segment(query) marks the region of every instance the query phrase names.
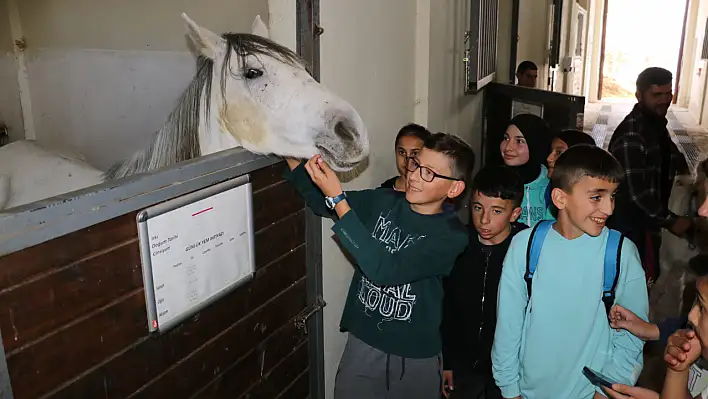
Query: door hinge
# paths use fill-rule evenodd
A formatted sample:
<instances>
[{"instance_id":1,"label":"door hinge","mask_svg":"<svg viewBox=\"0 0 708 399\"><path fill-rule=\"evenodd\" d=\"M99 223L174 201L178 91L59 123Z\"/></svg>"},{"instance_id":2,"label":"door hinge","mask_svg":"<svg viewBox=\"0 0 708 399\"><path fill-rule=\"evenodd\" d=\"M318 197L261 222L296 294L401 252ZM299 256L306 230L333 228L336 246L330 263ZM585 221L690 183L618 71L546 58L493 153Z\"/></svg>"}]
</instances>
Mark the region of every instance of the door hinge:
<instances>
[{"instance_id":1,"label":"door hinge","mask_svg":"<svg viewBox=\"0 0 708 399\"><path fill-rule=\"evenodd\" d=\"M317 312L324 308L326 305L326 303L320 295L316 299L315 303L307 307L300 312L295 318L295 324L296 328L304 330L305 335L308 333L307 326L307 320Z\"/></svg>"}]
</instances>

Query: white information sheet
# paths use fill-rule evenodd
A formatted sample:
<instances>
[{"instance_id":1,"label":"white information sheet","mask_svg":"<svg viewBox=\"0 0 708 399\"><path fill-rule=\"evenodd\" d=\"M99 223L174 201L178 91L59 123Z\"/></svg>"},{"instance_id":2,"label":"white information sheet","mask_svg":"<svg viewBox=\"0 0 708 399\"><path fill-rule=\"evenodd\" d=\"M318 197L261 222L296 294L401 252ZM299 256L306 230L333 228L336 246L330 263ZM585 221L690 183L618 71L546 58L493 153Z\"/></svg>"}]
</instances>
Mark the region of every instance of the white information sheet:
<instances>
[{"instance_id":1,"label":"white information sheet","mask_svg":"<svg viewBox=\"0 0 708 399\"><path fill-rule=\"evenodd\" d=\"M139 230L148 317L150 330L164 332L194 314L232 289L251 278L255 270L251 185L245 176L149 208L138 215Z\"/></svg>"},{"instance_id":2,"label":"white information sheet","mask_svg":"<svg viewBox=\"0 0 708 399\"><path fill-rule=\"evenodd\" d=\"M523 114L532 114L537 116L543 118L543 105L527 102L516 100L512 100L512 109L511 116L512 118L518 115Z\"/></svg>"}]
</instances>

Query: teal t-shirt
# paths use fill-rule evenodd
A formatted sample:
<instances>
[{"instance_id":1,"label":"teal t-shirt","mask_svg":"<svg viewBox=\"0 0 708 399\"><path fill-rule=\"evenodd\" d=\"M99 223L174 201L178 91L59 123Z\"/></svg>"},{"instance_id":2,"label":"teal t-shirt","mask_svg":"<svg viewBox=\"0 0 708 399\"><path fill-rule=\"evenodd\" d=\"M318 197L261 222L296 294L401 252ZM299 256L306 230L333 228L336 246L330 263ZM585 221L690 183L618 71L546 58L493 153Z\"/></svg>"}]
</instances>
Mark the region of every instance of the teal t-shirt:
<instances>
[{"instance_id":1,"label":"teal t-shirt","mask_svg":"<svg viewBox=\"0 0 708 399\"><path fill-rule=\"evenodd\" d=\"M548 177L548 169L542 164L539 176L533 181L524 185L524 194L522 202L522 212L517 222L523 223L530 227L534 227L539 222L543 220L556 220L551 211L551 205L548 190L550 185L550 181Z\"/></svg>"}]
</instances>

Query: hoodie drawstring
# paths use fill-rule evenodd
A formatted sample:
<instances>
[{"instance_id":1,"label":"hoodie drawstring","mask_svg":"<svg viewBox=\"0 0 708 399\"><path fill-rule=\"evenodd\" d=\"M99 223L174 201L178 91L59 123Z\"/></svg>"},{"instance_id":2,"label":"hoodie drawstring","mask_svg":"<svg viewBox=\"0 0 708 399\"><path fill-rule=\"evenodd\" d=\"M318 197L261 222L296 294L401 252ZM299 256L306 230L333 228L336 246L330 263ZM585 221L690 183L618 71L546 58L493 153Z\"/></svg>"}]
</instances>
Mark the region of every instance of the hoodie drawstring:
<instances>
[{"instance_id":1,"label":"hoodie drawstring","mask_svg":"<svg viewBox=\"0 0 708 399\"><path fill-rule=\"evenodd\" d=\"M386 354L386 387L387 391L390 391L390 354ZM401 372L399 380L401 380L402 382L405 372L405 358L401 356Z\"/></svg>"}]
</instances>

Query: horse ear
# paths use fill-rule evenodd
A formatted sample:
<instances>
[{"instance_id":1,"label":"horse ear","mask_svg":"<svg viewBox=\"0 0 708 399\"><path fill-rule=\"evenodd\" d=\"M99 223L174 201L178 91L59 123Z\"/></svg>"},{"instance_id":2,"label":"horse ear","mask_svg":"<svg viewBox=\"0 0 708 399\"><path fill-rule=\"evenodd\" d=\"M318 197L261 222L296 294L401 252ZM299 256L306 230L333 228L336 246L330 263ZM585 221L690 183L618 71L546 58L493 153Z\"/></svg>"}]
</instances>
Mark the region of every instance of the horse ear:
<instances>
[{"instance_id":1,"label":"horse ear","mask_svg":"<svg viewBox=\"0 0 708 399\"><path fill-rule=\"evenodd\" d=\"M260 16L261 15L257 15L254 20L253 24L252 25L252 34L264 37L265 38L269 38L269 32L268 28L262 20Z\"/></svg>"},{"instance_id":2,"label":"horse ear","mask_svg":"<svg viewBox=\"0 0 708 399\"><path fill-rule=\"evenodd\" d=\"M188 35L199 52L204 56L210 59L214 60L215 56L220 44L223 40L220 36L205 28L199 26L184 13L182 13L182 17L185 23Z\"/></svg>"}]
</instances>

